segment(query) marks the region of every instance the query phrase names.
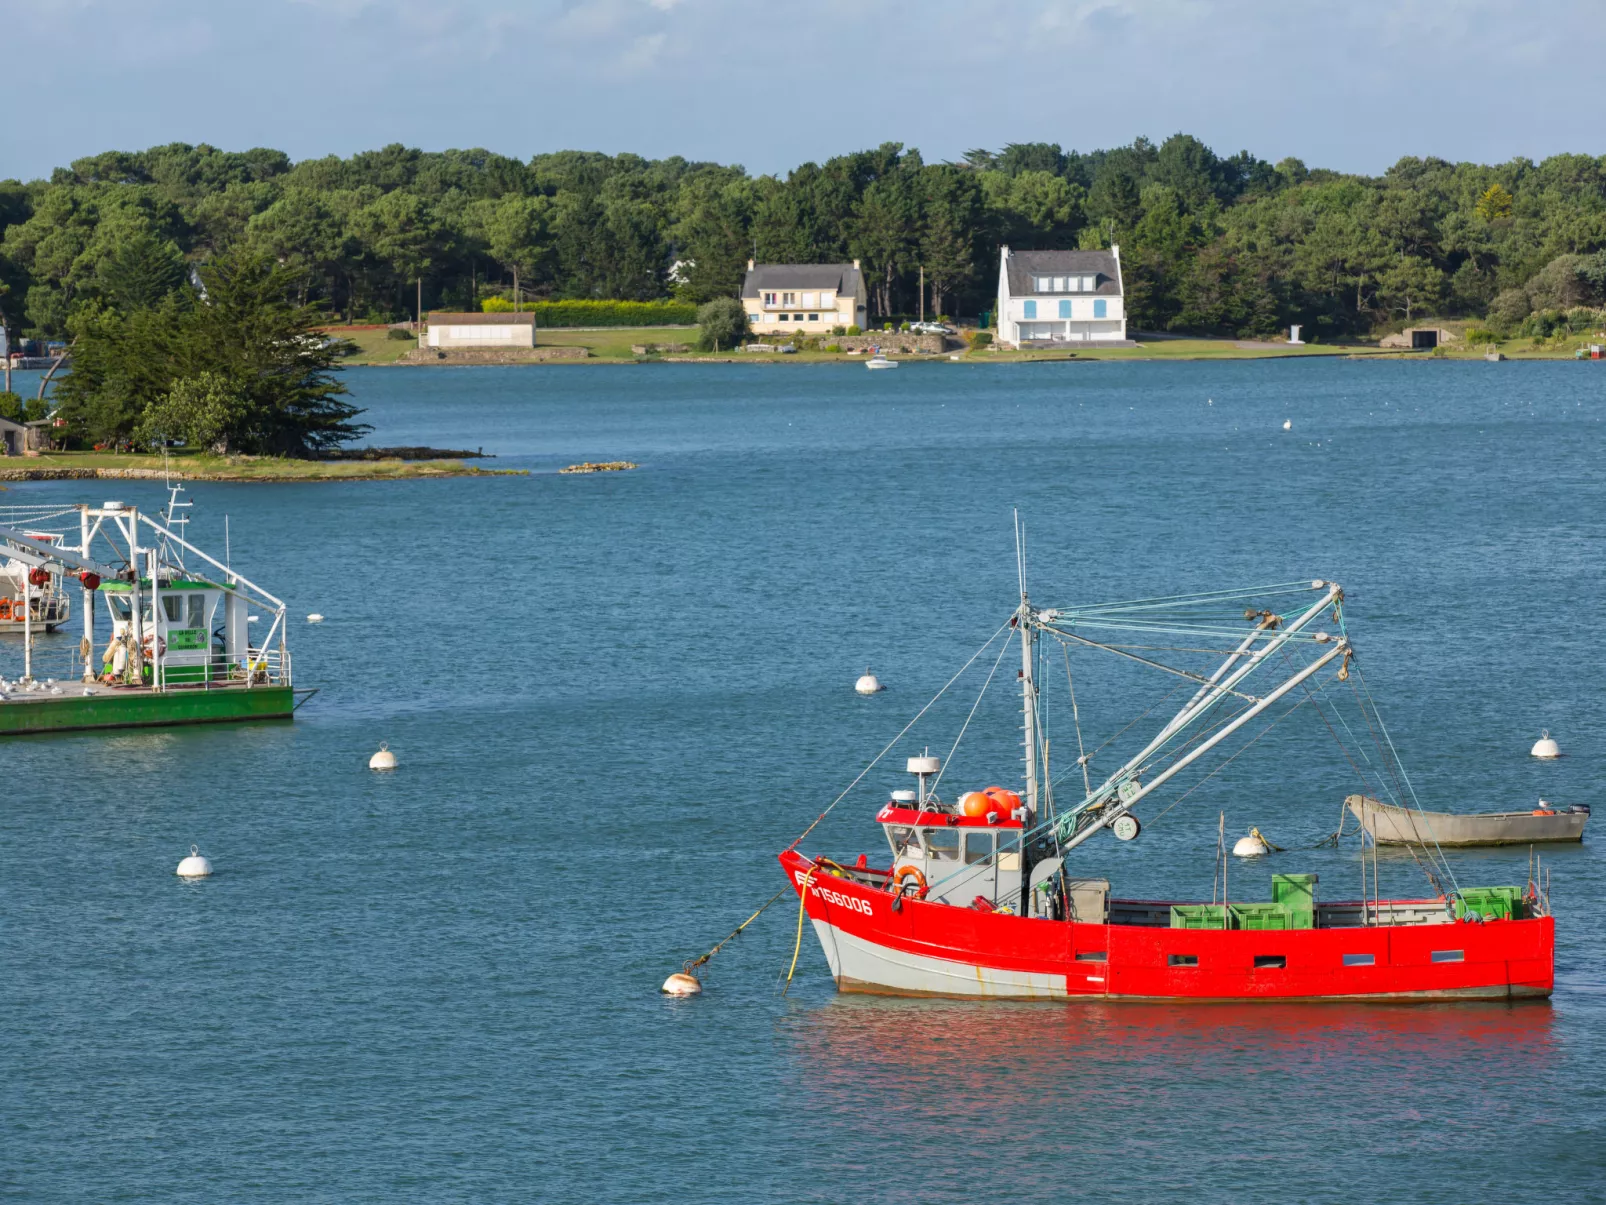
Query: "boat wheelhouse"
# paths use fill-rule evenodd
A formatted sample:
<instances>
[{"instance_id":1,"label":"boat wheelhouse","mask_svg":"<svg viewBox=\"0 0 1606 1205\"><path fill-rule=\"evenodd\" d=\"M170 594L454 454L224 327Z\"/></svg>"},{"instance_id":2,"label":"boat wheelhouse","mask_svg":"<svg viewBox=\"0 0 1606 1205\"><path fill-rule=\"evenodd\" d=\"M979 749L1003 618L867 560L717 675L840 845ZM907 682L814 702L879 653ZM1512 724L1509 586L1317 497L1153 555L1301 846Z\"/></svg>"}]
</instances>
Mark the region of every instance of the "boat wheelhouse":
<instances>
[{"instance_id":1,"label":"boat wheelhouse","mask_svg":"<svg viewBox=\"0 0 1606 1205\"><path fill-rule=\"evenodd\" d=\"M1317 874L1272 874L1262 900L1230 894L1224 824L1217 843L1216 887L1210 900L1118 897L1106 878L1076 873L1078 849L1106 830L1122 842L1136 840L1166 787L1184 790L1187 772L1210 774L1295 710L1321 711L1329 730L1373 734L1367 758L1348 760L1369 793L1419 810L1371 696L1351 683L1353 648L1345 629L1342 588L1324 580L1064 610L1036 608L1026 596L1023 571L1020 605L988 643L1020 636L1024 791L990 787L945 803L935 788L946 768L928 754L907 759L920 789L896 792L875 816L887 839L887 854L846 863L797 851L813 826L779 857L841 990L907 995L1112 999L1355 999L1378 1000L1505 999L1550 995L1554 974L1554 924L1542 870L1523 887L1462 887L1436 845L1417 841L1414 851L1432 890L1420 898L1381 898L1374 844L1369 887L1364 843L1360 898L1323 900ZM1104 652L1180 678L1192 695L1181 709L1132 737L1141 747L1102 777L1092 775L1075 704L1069 650ZM1062 645L1078 755L1069 773L1051 774L1041 689L1046 645ZM1073 797L1055 799L1067 776L1080 781ZM1242 731L1248 740L1233 750L1225 743ZM1359 720L1345 719L1339 704L1356 708ZM1195 669L1184 654L1210 659Z\"/></svg>"},{"instance_id":2,"label":"boat wheelhouse","mask_svg":"<svg viewBox=\"0 0 1606 1205\"><path fill-rule=\"evenodd\" d=\"M120 502L59 508L44 514L42 508L0 508L0 553L25 567L21 672L0 673L0 735L66 730L290 718L298 702L312 692L293 688L284 603L185 539L183 509L176 486L160 521ZM39 622L33 593L53 582L64 599L70 582L82 592L80 640L49 633L57 624ZM78 541L33 530L45 521L76 518Z\"/></svg>"}]
</instances>

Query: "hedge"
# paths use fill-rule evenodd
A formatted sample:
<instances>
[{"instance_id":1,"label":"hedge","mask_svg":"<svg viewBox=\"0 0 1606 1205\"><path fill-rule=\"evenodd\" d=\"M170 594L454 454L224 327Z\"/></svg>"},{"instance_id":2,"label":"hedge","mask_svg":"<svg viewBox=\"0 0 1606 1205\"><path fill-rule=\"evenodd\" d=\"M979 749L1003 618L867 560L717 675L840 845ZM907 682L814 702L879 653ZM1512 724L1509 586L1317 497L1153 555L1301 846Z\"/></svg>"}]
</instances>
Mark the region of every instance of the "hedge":
<instances>
[{"instance_id":1,"label":"hedge","mask_svg":"<svg viewBox=\"0 0 1606 1205\"><path fill-rule=\"evenodd\" d=\"M596 300L526 302L521 311L534 314L537 328L593 327L646 327L696 324L696 306L669 301L643 302ZM509 307L505 299L495 298L482 301L482 310L486 312L505 312Z\"/></svg>"}]
</instances>

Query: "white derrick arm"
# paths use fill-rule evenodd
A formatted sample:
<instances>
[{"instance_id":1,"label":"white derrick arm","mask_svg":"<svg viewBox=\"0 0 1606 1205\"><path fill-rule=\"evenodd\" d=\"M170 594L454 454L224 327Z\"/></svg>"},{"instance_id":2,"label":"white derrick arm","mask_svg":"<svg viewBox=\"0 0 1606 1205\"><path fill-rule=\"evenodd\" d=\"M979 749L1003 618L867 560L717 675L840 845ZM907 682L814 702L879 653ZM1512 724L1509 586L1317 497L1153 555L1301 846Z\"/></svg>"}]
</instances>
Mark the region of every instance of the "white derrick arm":
<instances>
[{"instance_id":1,"label":"white derrick arm","mask_svg":"<svg viewBox=\"0 0 1606 1205\"><path fill-rule=\"evenodd\" d=\"M1146 796L1319 671L1348 650L1348 641L1340 636L1333 648L1281 684L1273 691L1159 774L1121 800L1116 807L1111 808L1094 823L1062 840L1060 847L1063 853L1075 848L1096 832L1130 810Z\"/></svg>"},{"instance_id":2,"label":"white derrick arm","mask_svg":"<svg viewBox=\"0 0 1606 1205\"><path fill-rule=\"evenodd\" d=\"M1151 756L1179 731L1194 721L1263 664L1266 657L1284 644L1323 612L1339 595L1339 588L1335 582L1320 599L1294 620L1269 634L1263 627L1253 632L1245 643L1264 638L1266 642L1249 655L1248 661L1224 679L1209 684L1178 712L1144 748L1115 771L1085 799L1082 808L1109 795L1117 785L1132 774ZM1217 672L1217 676L1243 653L1236 650Z\"/></svg>"},{"instance_id":3,"label":"white derrick arm","mask_svg":"<svg viewBox=\"0 0 1606 1205\"><path fill-rule=\"evenodd\" d=\"M138 518L152 529L200 558L224 574L226 582L231 583L235 586L243 586L280 611L285 607L283 601L193 545L163 525L142 514Z\"/></svg>"},{"instance_id":4,"label":"white derrick arm","mask_svg":"<svg viewBox=\"0 0 1606 1205\"><path fill-rule=\"evenodd\" d=\"M105 566L81 554L33 539L22 532L0 526L0 538L22 551L40 559L33 562L26 554L17 558L25 563L42 564L46 561L53 560L81 571L92 572L108 580L117 578L119 570Z\"/></svg>"}]
</instances>

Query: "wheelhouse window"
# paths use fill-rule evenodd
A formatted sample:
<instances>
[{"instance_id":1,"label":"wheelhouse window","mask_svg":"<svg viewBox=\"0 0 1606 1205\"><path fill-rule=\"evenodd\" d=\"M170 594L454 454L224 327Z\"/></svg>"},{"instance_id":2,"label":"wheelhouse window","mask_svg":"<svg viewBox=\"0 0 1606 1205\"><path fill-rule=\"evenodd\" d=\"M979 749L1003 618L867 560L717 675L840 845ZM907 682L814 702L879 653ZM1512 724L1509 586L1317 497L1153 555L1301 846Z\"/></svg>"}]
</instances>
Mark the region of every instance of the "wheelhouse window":
<instances>
[{"instance_id":1,"label":"wheelhouse window","mask_svg":"<svg viewBox=\"0 0 1606 1205\"><path fill-rule=\"evenodd\" d=\"M1370 953L1352 953L1343 955L1343 965L1347 967L1364 966L1370 966L1375 965L1375 955Z\"/></svg>"},{"instance_id":2,"label":"wheelhouse window","mask_svg":"<svg viewBox=\"0 0 1606 1205\"><path fill-rule=\"evenodd\" d=\"M1431 952L1431 962L1436 963L1452 963L1464 961L1464 950L1443 950Z\"/></svg>"},{"instance_id":3,"label":"wheelhouse window","mask_svg":"<svg viewBox=\"0 0 1606 1205\"><path fill-rule=\"evenodd\" d=\"M911 852L918 856L922 852L918 829L907 826L887 826L887 835L894 858L906 852Z\"/></svg>"},{"instance_id":4,"label":"wheelhouse window","mask_svg":"<svg viewBox=\"0 0 1606 1205\"><path fill-rule=\"evenodd\" d=\"M132 610L131 600L127 595L119 594L108 594L107 598L108 604L116 620L127 621L131 618Z\"/></svg>"},{"instance_id":5,"label":"wheelhouse window","mask_svg":"<svg viewBox=\"0 0 1606 1205\"><path fill-rule=\"evenodd\" d=\"M1004 830L997 833L998 847L998 866L1001 871L1018 871L1020 867L1020 832L1015 830Z\"/></svg>"},{"instance_id":6,"label":"wheelhouse window","mask_svg":"<svg viewBox=\"0 0 1606 1205\"><path fill-rule=\"evenodd\" d=\"M924 839L930 858L945 860L957 860L959 853L960 834L957 829L945 828L928 828L924 830Z\"/></svg>"},{"instance_id":7,"label":"wheelhouse window","mask_svg":"<svg viewBox=\"0 0 1606 1205\"><path fill-rule=\"evenodd\" d=\"M162 598L163 608L168 624L176 624L181 621L183 614L183 599L175 594L164 594Z\"/></svg>"},{"instance_id":8,"label":"wheelhouse window","mask_svg":"<svg viewBox=\"0 0 1606 1205\"><path fill-rule=\"evenodd\" d=\"M186 626L190 628L203 628L206 623L206 596L200 593L195 593L190 595L187 601L187 607L188 613Z\"/></svg>"},{"instance_id":9,"label":"wheelhouse window","mask_svg":"<svg viewBox=\"0 0 1606 1205\"><path fill-rule=\"evenodd\" d=\"M1172 967L1197 967L1199 960L1196 954L1171 954L1168 958L1168 965Z\"/></svg>"},{"instance_id":10,"label":"wheelhouse window","mask_svg":"<svg viewBox=\"0 0 1606 1205\"><path fill-rule=\"evenodd\" d=\"M987 831L969 831L964 834L964 862L968 865L984 863L992 857L994 850L994 834L988 829Z\"/></svg>"}]
</instances>

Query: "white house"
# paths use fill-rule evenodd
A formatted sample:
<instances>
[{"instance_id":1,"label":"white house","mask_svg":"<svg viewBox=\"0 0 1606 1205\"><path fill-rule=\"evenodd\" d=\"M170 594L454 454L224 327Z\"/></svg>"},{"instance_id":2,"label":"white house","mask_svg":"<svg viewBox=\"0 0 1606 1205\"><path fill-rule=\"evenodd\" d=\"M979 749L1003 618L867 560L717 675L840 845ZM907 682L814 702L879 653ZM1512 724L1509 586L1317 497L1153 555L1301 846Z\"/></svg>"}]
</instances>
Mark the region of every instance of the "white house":
<instances>
[{"instance_id":1,"label":"white house","mask_svg":"<svg viewBox=\"0 0 1606 1205\"><path fill-rule=\"evenodd\" d=\"M867 326L867 290L858 259L849 264L756 264L750 258L742 293L751 329L758 334L793 333L828 334L834 326Z\"/></svg>"},{"instance_id":2,"label":"white house","mask_svg":"<svg viewBox=\"0 0 1606 1205\"><path fill-rule=\"evenodd\" d=\"M997 311L998 342L1012 347L1035 342L1124 341L1127 336L1119 246L1104 250L1013 251L1006 245L1001 250Z\"/></svg>"},{"instance_id":3,"label":"white house","mask_svg":"<svg viewBox=\"0 0 1606 1205\"><path fill-rule=\"evenodd\" d=\"M422 345L434 348L530 348L535 346L535 315L526 313L430 312L428 319L428 330Z\"/></svg>"}]
</instances>

